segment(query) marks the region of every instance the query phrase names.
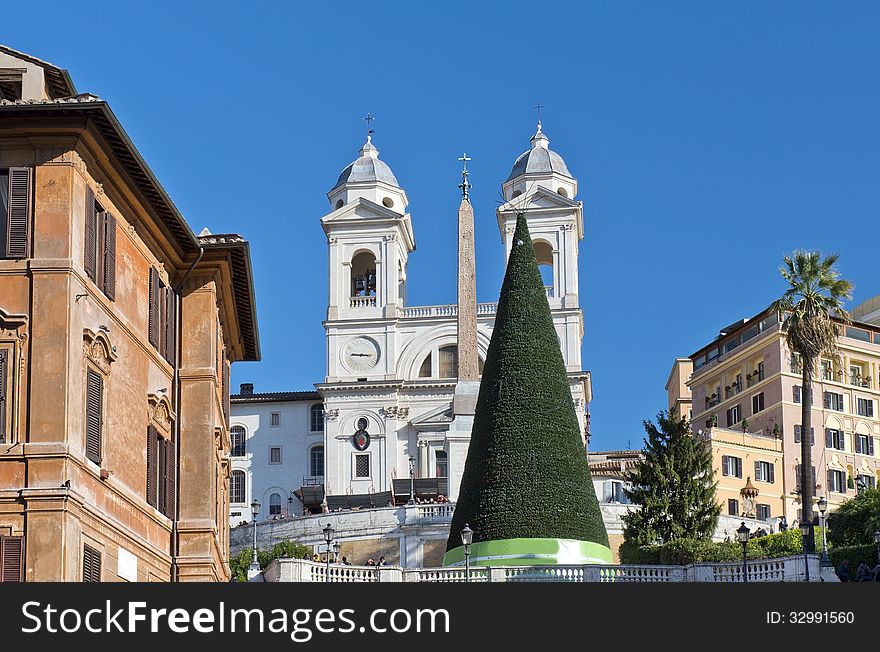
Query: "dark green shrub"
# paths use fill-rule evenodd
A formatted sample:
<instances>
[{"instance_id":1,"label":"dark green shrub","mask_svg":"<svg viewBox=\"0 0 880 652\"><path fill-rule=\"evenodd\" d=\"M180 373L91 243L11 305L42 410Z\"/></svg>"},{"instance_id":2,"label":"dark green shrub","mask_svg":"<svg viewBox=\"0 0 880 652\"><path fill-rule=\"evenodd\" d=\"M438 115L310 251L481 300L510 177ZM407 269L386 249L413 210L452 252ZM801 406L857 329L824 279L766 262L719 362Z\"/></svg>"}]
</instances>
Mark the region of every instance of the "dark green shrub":
<instances>
[{"instance_id":1,"label":"dark green shrub","mask_svg":"<svg viewBox=\"0 0 880 652\"><path fill-rule=\"evenodd\" d=\"M275 544L271 550L257 550L257 558L261 569L265 569L273 560L280 558L293 558L310 559L314 555L312 548L292 541L284 541ZM248 548L243 550L237 555L230 557L229 563L233 582L247 582L247 572L252 560L252 550Z\"/></svg>"},{"instance_id":2,"label":"dark green shrub","mask_svg":"<svg viewBox=\"0 0 880 652\"><path fill-rule=\"evenodd\" d=\"M862 544L862 545L834 547L829 550L829 556L836 570L844 560L849 560L850 575L853 580L860 563L864 563L873 569L877 563L877 559L876 546L872 544Z\"/></svg>"}]
</instances>

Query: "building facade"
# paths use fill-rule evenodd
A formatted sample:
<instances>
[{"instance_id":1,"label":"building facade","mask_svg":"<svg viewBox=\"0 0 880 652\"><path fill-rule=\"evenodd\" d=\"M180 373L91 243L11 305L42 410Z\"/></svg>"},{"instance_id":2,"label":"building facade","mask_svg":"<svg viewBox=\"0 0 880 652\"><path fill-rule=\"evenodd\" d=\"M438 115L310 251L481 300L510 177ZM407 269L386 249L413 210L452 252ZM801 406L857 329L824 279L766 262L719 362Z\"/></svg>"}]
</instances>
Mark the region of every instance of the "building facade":
<instances>
[{"instance_id":1,"label":"building facade","mask_svg":"<svg viewBox=\"0 0 880 652\"><path fill-rule=\"evenodd\" d=\"M476 333L466 333L477 350L478 376L472 381L459 374L459 305L408 306L408 262L415 249L415 219L408 211L408 196L369 138L355 161L345 168L328 194L330 212L321 218L329 253L325 378L315 386L323 399L324 428L290 436L290 454L285 453L286 484L258 479L258 466L242 470L257 490L238 496L263 498L261 516L265 517L265 489L271 484L284 501L293 492L295 513L397 504L411 499L456 499L468 446L478 379L491 337L496 307L495 303L478 304L459 273L459 296L475 314ZM539 126L528 149L517 160L501 191L506 201L495 214L504 250L510 250L517 211L526 213L569 379L576 412L585 433L591 390L589 373L581 369L583 318L578 301L578 248L584 234L582 203L576 199L578 184ZM233 424L247 433L266 432L264 409L273 409L241 395L233 396ZM459 269L473 270L472 232L467 237L473 214L466 197L460 209ZM283 420L288 412L299 428L310 421L302 412L311 398L302 405L273 403ZM232 522L247 518L247 503L234 504ZM253 455L266 457L268 451L260 450Z\"/></svg>"},{"instance_id":2,"label":"building facade","mask_svg":"<svg viewBox=\"0 0 880 652\"><path fill-rule=\"evenodd\" d=\"M772 517L783 517L793 524L800 514L799 475L801 451L801 401L812 400L812 464L816 480L816 497L825 495L832 510L843 501L856 495L860 486L876 486L880 474L878 401L880 397L880 325L857 321L849 325L839 324L839 357L820 359L813 385L813 397L802 397L800 359L787 348L778 315L766 311L750 319L745 319L724 328L716 339L690 356L694 369L687 384L692 393L693 429L718 442L717 456L721 456L720 482L731 483L728 499L735 500L736 484L743 483L745 474L759 490L760 498L755 504L769 505ZM853 314L863 314L859 307Z\"/></svg>"},{"instance_id":3,"label":"building facade","mask_svg":"<svg viewBox=\"0 0 880 652\"><path fill-rule=\"evenodd\" d=\"M151 581L228 579L228 381L231 362L260 359L248 245L239 235L195 236L135 148L105 101L91 94L78 94L65 70L0 45L0 215L0 548L4 581Z\"/></svg>"}]
</instances>

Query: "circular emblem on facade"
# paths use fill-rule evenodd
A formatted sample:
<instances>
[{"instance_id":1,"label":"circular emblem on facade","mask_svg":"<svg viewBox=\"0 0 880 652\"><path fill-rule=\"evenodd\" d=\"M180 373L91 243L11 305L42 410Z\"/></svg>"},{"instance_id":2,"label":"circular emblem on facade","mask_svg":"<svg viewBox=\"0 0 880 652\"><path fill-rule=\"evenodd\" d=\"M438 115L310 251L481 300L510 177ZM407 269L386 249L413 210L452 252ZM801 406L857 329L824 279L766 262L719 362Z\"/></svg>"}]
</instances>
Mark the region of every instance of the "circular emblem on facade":
<instances>
[{"instance_id":1,"label":"circular emblem on facade","mask_svg":"<svg viewBox=\"0 0 880 652\"><path fill-rule=\"evenodd\" d=\"M352 438L353 446L359 451L364 451L369 447L370 441L370 436L366 429L368 424L367 419L363 418L360 418L357 423L357 429Z\"/></svg>"},{"instance_id":2,"label":"circular emblem on facade","mask_svg":"<svg viewBox=\"0 0 880 652\"><path fill-rule=\"evenodd\" d=\"M360 336L350 339L345 345L343 351L343 359L347 367L351 370L357 372L362 372L373 368L378 364L380 356L380 349L378 343L371 338Z\"/></svg>"}]
</instances>

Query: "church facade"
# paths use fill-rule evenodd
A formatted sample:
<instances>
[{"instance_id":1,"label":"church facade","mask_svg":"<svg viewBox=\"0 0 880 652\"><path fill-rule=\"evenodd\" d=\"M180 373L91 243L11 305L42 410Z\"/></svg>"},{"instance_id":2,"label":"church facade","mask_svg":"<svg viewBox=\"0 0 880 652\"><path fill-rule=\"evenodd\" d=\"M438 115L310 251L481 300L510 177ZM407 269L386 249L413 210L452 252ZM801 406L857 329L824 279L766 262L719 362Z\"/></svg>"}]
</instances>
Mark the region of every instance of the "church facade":
<instances>
[{"instance_id":1,"label":"church facade","mask_svg":"<svg viewBox=\"0 0 880 652\"><path fill-rule=\"evenodd\" d=\"M494 324L496 304L475 302L472 208L465 194L459 214L459 303L450 305L410 306L407 301L408 263L416 248L417 218L408 212L408 196L369 138L356 159L342 171L328 195L330 211L320 219L329 252L325 379L315 385L323 405L323 426L315 423L315 395L291 395L245 393L232 397L232 426L246 444L232 460L232 471L239 471L238 503L231 506L234 525L251 517L249 503L256 499L263 505L259 516L384 506L418 499L455 501L467 453L479 379ZM560 156L551 149L539 123L528 150L519 157L501 188L506 202L495 211L501 243L509 253L517 211L526 213L585 441L588 436L590 376L582 367L583 318L578 295L578 249L584 236L583 205L577 198L577 182ZM271 454L258 449L273 420L292 436L270 480L261 462ZM477 360L476 373L459 370L469 358ZM289 481L284 488L278 472Z\"/></svg>"}]
</instances>

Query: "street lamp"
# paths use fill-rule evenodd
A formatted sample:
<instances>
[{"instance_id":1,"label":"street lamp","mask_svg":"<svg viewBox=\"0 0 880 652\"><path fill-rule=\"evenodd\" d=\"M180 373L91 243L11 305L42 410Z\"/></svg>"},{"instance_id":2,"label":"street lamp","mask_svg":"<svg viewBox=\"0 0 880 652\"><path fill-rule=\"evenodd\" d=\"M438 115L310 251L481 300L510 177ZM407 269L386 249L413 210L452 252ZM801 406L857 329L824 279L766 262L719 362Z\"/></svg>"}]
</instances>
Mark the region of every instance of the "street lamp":
<instances>
[{"instance_id":1,"label":"street lamp","mask_svg":"<svg viewBox=\"0 0 880 652\"><path fill-rule=\"evenodd\" d=\"M469 564L470 550L470 546L473 540L473 531L466 523L460 534L464 547L464 551L466 575L466 582L470 582L470 568Z\"/></svg>"},{"instance_id":2,"label":"street lamp","mask_svg":"<svg viewBox=\"0 0 880 652\"><path fill-rule=\"evenodd\" d=\"M339 543L338 541L333 544L334 556L334 563L338 563L339 561L339 555L341 547L340 541Z\"/></svg>"},{"instance_id":3,"label":"street lamp","mask_svg":"<svg viewBox=\"0 0 880 652\"><path fill-rule=\"evenodd\" d=\"M820 561L820 565L824 567L831 566L831 563L827 553L827 539L825 514L828 508L828 502L825 496L822 496L817 503L817 507L820 513L820 518L822 527L823 539L823 543Z\"/></svg>"},{"instance_id":4,"label":"street lamp","mask_svg":"<svg viewBox=\"0 0 880 652\"><path fill-rule=\"evenodd\" d=\"M413 456L409 456L408 460L409 462L410 486L410 495L408 504L415 504L414 487L414 467L415 459Z\"/></svg>"},{"instance_id":5,"label":"street lamp","mask_svg":"<svg viewBox=\"0 0 880 652\"><path fill-rule=\"evenodd\" d=\"M743 556L743 582L747 582L747 547L750 535L750 531L743 521L740 527L736 531L737 539L742 546Z\"/></svg>"},{"instance_id":6,"label":"street lamp","mask_svg":"<svg viewBox=\"0 0 880 652\"><path fill-rule=\"evenodd\" d=\"M802 519L799 526L802 536L804 552L805 572L805 581L810 582L809 573L808 546L808 541L813 529L812 523Z\"/></svg>"},{"instance_id":7,"label":"street lamp","mask_svg":"<svg viewBox=\"0 0 880 652\"><path fill-rule=\"evenodd\" d=\"M880 529L874 532L873 538L877 551L877 556L878 564L880 564Z\"/></svg>"},{"instance_id":8,"label":"street lamp","mask_svg":"<svg viewBox=\"0 0 880 652\"><path fill-rule=\"evenodd\" d=\"M260 573L260 567L257 558L257 526L256 528L257 518L261 509L261 505L259 501L255 500L251 503L251 509L253 517L253 537L252 560L249 570L256 573Z\"/></svg>"},{"instance_id":9,"label":"street lamp","mask_svg":"<svg viewBox=\"0 0 880 652\"><path fill-rule=\"evenodd\" d=\"M331 543L334 537L335 531L331 524L329 523L323 528L323 532L326 543L326 570L325 581L330 582L330 563Z\"/></svg>"}]
</instances>

